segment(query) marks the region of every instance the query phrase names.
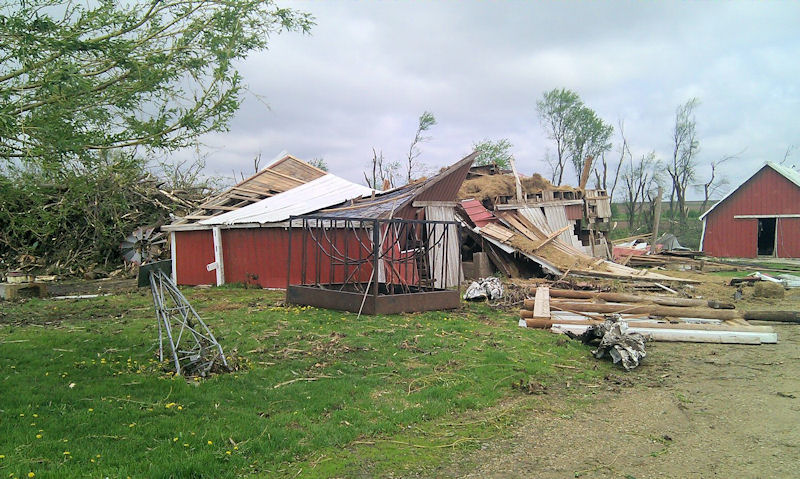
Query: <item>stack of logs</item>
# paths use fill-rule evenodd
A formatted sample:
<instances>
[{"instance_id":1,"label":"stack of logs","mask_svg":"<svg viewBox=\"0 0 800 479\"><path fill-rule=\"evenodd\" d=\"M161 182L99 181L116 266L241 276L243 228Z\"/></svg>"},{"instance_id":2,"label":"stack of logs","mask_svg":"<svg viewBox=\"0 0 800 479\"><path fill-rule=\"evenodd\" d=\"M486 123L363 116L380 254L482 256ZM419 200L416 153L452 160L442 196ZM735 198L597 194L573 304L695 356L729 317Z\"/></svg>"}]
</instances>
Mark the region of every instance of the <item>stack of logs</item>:
<instances>
[{"instance_id":1,"label":"stack of logs","mask_svg":"<svg viewBox=\"0 0 800 479\"><path fill-rule=\"evenodd\" d=\"M771 326L751 326L746 320L800 322L800 313L791 311L772 311L742 312L735 309L733 305L710 300L660 296L552 289L541 285L536 290L535 299L526 299L520 314L525 327L549 329L558 332L571 331L579 334L590 325L600 323L612 316L627 322L631 331L650 335L653 340L752 344L776 343L778 338Z\"/></svg>"}]
</instances>

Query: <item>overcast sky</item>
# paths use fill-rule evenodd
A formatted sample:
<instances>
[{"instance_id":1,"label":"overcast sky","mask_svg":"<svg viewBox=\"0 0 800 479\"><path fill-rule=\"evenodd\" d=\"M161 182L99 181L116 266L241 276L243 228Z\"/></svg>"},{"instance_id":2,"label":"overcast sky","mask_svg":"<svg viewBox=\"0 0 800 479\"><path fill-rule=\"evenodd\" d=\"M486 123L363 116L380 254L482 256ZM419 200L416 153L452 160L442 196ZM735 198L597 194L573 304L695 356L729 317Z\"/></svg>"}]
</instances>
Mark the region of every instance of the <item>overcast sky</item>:
<instances>
[{"instance_id":1,"label":"overcast sky","mask_svg":"<svg viewBox=\"0 0 800 479\"><path fill-rule=\"evenodd\" d=\"M535 101L552 88L571 88L608 123L625 122L626 135L635 156L653 150L665 161L671 153L671 133L676 106L695 96L702 101L696 112L701 164L738 152L740 159L725 170L736 185L767 160L781 161L789 145L796 146L787 164L800 164L800 2L622 2L424 1L360 2L342 1L290 2L278 0L279 5L310 12L317 22L310 35L291 33L273 37L270 50L251 56L240 68L250 90L228 133L203 136L209 172L224 175L237 171L252 172L253 158L260 153L265 162L284 150L303 159L324 158L333 173L361 183L374 146L390 160L404 160L421 112L431 111L439 123L430 130L431 140L422 146L421 160L434 168L452 163L469 153L475 140L509 138L521 174L549 173L543 158L550 144L538 120ZM618 157L616 130L611 158ZM700 167L699 178L707 176L707 166Z\"/></svg>"}]
</instances>

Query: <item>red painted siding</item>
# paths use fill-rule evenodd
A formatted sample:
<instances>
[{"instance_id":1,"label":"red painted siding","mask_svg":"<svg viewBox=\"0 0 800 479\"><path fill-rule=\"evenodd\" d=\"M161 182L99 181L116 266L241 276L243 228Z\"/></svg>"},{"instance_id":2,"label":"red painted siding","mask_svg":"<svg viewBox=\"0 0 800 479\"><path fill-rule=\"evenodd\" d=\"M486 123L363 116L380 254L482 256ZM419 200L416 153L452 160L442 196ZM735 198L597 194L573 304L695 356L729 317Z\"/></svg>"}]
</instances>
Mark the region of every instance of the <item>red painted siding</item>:
<instances>
[{"instance_id":1,"label":"red painted siding","mask_svg":"<svg viewBox=\"0 0 800 479\"><path fill-rule=\"evenodd\" d=\"M289 233L286 228L247 228L222 230L222 247L226 283L243 283L257 285L261 287L286 288L287 284L289 245ZM321 283L342 282L345 277L345 266L340 264L332 266L328 252L333 252L334 256L343 256L347 242L347 254L350 259L367 257L371 251L367 251L350 232L338 231L326 239L320 238L323 248L316 255L316 241L308 235L306 239L307 254L306 273L306 282L315 282L318 278ZM302 252L303 238L301 230L292 230L292 243L291 280L292 284L300 284L302 277ZM351 264L347 267L347 276L356 273L354 277L361 281L368 281L371 271L371 266L365 265L358 267ZM367 245L367 238L363 237L362 242Z\"/></svg>"},{"instance_id":2,"label":"red painted siding","mask_svg":"<svg viewBox=\"0 0 800 479\"><path fill-rule=\"evenodd\" d=\"M214 271L209 272L206 268L207 264L214 262L213 239L212 230L197 230L195 231L175 231L175 244L171 246L176 249L176 268L177 284L184 285L215 284L217 279Z\"/></svg>"},{"instance_id":3,"label":"red painted siding","mask_svg":"<svg viewBox=\"0 0 800 479\"><path fill-rule=\"evenodd\" d=\"M757 219L734 219L735 215L763 215L800 214L800 188L768 166L764 167L748 180L706 216L706 228L703 249L708 255L723 257L757 257ZM800 257L800 219L790 218L779 218L777 222L777 257Z\"/></svg>"},{"instance_id":4,"label":"red painted siding","mask_svg":"<svg viewBox=\"0 0 800 479\"><path fill-rule=\"evenodd\" d=\"M568 220L579 220L583 219L583 205L568 205L564 207L566 211L566 216Z\"/></svg>"}]
</instances>

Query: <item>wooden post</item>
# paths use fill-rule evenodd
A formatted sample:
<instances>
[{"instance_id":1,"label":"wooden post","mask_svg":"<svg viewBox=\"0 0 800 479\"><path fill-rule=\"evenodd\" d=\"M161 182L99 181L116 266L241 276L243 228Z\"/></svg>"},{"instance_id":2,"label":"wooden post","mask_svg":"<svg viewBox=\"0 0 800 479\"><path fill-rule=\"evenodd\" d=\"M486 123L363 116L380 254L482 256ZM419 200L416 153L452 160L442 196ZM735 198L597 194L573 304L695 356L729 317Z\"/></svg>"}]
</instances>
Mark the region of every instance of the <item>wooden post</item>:
<instances>
[{"instance_id":1,"label":"wooden post","mask_svg":"<svg viewBox=\"0 0 800 479\"><path fill-rule=\"evenodd\" d=\"M516 199L518 203L522 203L524 199L523 198L521 183L515 164L513 156L509 158L509 160L513 173L515 179L516 189Z\"/></svg>"},{"instance_id":2,"label":"wooden post","mask_svg":"<svg viewBox=\"0 0 800 479\"><path fill-rule=\"evenodd\" d=\"M653 225L651 246L650 250L651 254L655 254L656 239L658 239L660 219L661 213L661 201L663 190L664 189L659 185L657 195L655 199L654 212Z\"/></svg>"}]
</instances>

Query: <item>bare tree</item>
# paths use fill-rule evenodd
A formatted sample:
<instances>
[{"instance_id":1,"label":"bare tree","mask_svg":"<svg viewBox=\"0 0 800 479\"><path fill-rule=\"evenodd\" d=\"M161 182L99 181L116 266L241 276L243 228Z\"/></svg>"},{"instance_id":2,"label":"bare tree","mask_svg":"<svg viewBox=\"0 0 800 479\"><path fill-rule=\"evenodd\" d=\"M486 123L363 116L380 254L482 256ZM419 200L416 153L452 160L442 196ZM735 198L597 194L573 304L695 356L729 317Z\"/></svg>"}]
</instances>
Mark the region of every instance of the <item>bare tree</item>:
<instances>
[{"instance_id":1,"label":"bare tree","mask_svg":"<svg viewBox=\"0 0 800 479\"><path fill-rule=\"evenodd\" d=\"M416 131L415 136L409 148L407 159L407 182L411 183L413 174L425 166L416 160L420 154L419 145L424 142L428 141L430 137L423 134L432 127L437 124L435 117L431 112L425 111L419 118L418 127Z\"/></svg>"},{"instance_id":2,"label":"bare tree","mask_svg":"<svg viewBox=\"0 0 800 479\"><path fill-rule=\"evenodd\" d=\"M390 162L386 161L382 151L379 152L373 147L373 156L371 160L371 177L365 170L364 175L366 184L371 188L376 189L388 189L394 187L397 179L400 166L398 162Z\"/></svg>"},{"instance_id":3,"label":"bare tree","mask_svg":"<svg viewBox=\"0 0 800 479\"><path fill-rule=\"evenodd\" d=\"M623 191L626 196L626 211L628 219L628 226L631 231L635 229L637 214L638 212L641 220L641 212L642 204L648 196L655 182L656 177L660 164L656 157L655 152L651 151L635 161L631 155L626 166L621 175Z\"/></svg>"},{"instance_id":4,"label":"bare tree","mask_svg":"<svg viewBox=\"0 0 800 479\"><path fill-rule=\"evenodd\" d=\"M696 123L694 112L699 103L698 98L692 98L677 108L673 133L673 153L671 161L666 167L672 183L672 192L670 200L670 211L673 212L673 197L676 201L681 224L685 224L687 218L686 199L687 190L696 174L696 155L699 149L699 142L696 137Z\"/></svg>"},{"instance_id":5,"label":"bare tree","mask_svg":"<svg viewBox=\"0 0 800 479\"><path fill-rule=\"evenodd\" d=\"M620 155L613 172L613 182L611 182L611 188L609 189L608 177L609 165L604 151L600 158L600 165L594 168L596 183L596 187L604 189L607 193L609 197L609 201L613 202L614 193L619 180L622 166L624 163L626 155L630 158L631 154L624 131L624 121L619 119L619 129L622 143L620 146Z\"/></svg>"},{"instance_id":6,"label":"bare tree","mask_svg":"<svg viewBox=\"0 0 800 479\"><path fill-rule=\"evenodd\" d=\"M705 212L710 199L714 196L721 190L729 185L729 181L726 175L722 174L718 171L718 167L727 162L738 158L738 155L731 155L712 161L710 164L711 169L709 179L704 183L696 185L698 190L702 190L704 197L700 210L701 214Z\"/></svg>"},{"instance_id":7,"label":"bare tree","mask_svg":"<svg viewBox=\"0 0 800 479\"><path fill-rule=\"evenodd\" d=\"M780 163L780 164L784 164L789 158L795 149L795 145L791 144L789 145L788 145L783 158Z\"/></svg>"}]
</instances>

